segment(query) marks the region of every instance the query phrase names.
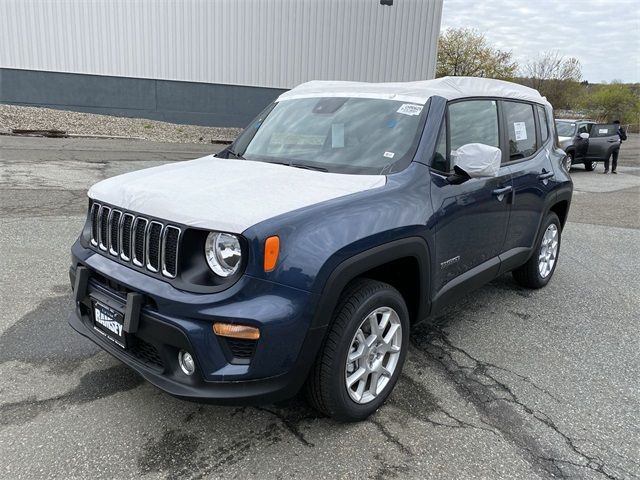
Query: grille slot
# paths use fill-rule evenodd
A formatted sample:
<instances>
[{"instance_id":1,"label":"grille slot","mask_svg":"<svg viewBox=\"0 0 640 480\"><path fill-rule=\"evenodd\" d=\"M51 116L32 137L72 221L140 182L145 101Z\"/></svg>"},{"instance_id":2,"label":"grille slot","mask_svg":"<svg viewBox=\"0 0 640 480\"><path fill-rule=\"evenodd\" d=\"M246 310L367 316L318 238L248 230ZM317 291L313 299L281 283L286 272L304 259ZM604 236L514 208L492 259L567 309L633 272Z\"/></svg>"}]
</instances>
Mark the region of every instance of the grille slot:
<instances>
[{"instance_id":1,"label":"grille slot","mask_svg":"<svg viewBox=\"0 0 640 480\"><path fill-rule=\"evenodd\" d=\"M121 243L120 250L120 258L128 262L131 258L131 247L132 229L134 218L133 214L125 213L121 224L121 230L120 239Z\"/></svg>"},{"instance_id":2,"label":"grille slot","mask_svg":"<svg viewBox=\"0 0 640 480\"><path fill-rule=\"evenodd\" d=\"M150 271L157 272L160 270L160 258L162 225L156 221L151 221L147 233L146 245L147 259L146 266Z\"/></svg>"},{"instance_id":3,"label":"grille slot","mask_svg":"<svg viewBox=\"0 0 640 480\"><path fill-rule=\"evenodd\" d=\"M91 208L91 212L90 216L91 220L91 243L95 246L99 245L98 244L99 231L98 220L100 205L93 203Z\"/></svg>"},{"instance_id":4,"label":"grille slot","mask_svg":"<svg viewBox=\"0 0 640 480\"><path fill-rule=\"evenodd\" d=\"M118 255L119 247L119 239L120 221L122 217L122 212L116 210L112 210L110 219L109 224L109 238L110 242L109 247L109 253L116 256Z\"/></svg>"},{"instance_id":5,"label":"grille slot","mask_svg":"<svg viewBox=\"0 0 640 480\"><path fill-rule=\"evenodd\" d=\"M181 230L173 226L167 226L164 231L162 242L162 271L163 275L173 278L176 276L177 272L178 250L179 241Z\"/></svg>"},{"instance_id":6,"label":"grille slot","mask_svg":"<svg viewBox=\"0 0 640 480\"><path fill-rule=\"evenodd\" d=\"M108 232L109 218L111 209L105 206L101 206L99 214L99 249L106 251L108 248L108 243L109 239L108 236Z\"/></svg>"},{"instance_id":7,"label":"grille slot","mask_svg":"<svg viewBox=\"0 0 640 480\"><path fill-rule=\"evenodd\" d=\"M144 266L145 238L146 230L148 222L147 219L141 217L137 217L134 224L133 235L133 263L138 266Z\"/></svg>"},{"instance_id":8,"label":"grille slot","mask_svg":"<svg viewBox=\"0 0 640 480\"><path fill-rule=\"evenodd\" d=\"M91 230L91 245L114 256L119 256L120 260L126 262L131 262L136 266L154 273L161 273L164 277L175 278L178 270L178 257L179 245L182 231L178 226L164 224L161 220L153 220L92 201L90 209L89 218Z\"/></svg>"}]
</instances>

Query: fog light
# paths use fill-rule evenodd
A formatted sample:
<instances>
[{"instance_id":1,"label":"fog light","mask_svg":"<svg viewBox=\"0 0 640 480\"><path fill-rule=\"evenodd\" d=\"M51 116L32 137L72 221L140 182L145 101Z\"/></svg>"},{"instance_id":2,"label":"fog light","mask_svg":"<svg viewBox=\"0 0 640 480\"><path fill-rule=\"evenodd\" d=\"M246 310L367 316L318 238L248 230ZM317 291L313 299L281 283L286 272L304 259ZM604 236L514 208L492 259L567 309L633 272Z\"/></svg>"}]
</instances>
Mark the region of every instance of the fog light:
<instances>
[{"instance_id":1,"label":"fog light","mask_svg":"<svg viewBox=\"0 0 640 480\"><path fill-rule=\"evenodd\" d=\"M188 351L180 350L178 354L178 362L181 369L188 376L192 375L195 371L195 362L192 356Z\"/></svg>"}]
</instances>

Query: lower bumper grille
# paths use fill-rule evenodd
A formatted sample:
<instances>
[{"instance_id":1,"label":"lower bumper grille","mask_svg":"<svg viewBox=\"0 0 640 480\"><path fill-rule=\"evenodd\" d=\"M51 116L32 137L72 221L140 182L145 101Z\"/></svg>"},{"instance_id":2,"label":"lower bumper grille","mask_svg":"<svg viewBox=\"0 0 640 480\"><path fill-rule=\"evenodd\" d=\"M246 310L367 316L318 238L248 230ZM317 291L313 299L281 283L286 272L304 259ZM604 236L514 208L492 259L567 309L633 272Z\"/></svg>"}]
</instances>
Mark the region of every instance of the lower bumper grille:
<instances>
[{"instance_id":1,"label":"lower bumper grille","mask_svg":"<svg viewBox=\"0 0 640 480\"><path fill-rule=\"evenodd\" d=\"M129 351L134 357L149 367L160 370L164 370L164 365L156 347L149 343L139 338L136 338L133 345Z\"/></svg>"}]
</instances>

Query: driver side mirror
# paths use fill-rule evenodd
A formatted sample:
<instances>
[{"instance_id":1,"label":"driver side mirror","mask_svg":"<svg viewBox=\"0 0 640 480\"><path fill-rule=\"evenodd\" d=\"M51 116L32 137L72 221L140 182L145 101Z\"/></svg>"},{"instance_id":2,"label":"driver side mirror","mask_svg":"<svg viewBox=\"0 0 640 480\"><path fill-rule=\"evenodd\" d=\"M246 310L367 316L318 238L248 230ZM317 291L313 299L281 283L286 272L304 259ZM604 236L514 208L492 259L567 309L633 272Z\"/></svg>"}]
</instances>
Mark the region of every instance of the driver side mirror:
<instances>
[{"instance_id":1,"label":"driver side mirror","mask_svg":"<svg viewBox=\"0 0 640 480\"><path fill-rule=\"evenodd\" d=\"M580 138L584 139L588 139L590 137L589 133L583 132L579 134Z\"/></svg>"},{"instance_id":2,"label":"driver side mirror","mask_svg":"<svg viewBox=\"0 0 640 480\"><path fill-rule=\"evenodd\" d=\"M501 165L502 153L500 148L478 143L471 143L462 146L451 153L454 164L454 169L459 176L461 171L469 178L495 177L497 176Z\"/></svg>"}]
</instances>

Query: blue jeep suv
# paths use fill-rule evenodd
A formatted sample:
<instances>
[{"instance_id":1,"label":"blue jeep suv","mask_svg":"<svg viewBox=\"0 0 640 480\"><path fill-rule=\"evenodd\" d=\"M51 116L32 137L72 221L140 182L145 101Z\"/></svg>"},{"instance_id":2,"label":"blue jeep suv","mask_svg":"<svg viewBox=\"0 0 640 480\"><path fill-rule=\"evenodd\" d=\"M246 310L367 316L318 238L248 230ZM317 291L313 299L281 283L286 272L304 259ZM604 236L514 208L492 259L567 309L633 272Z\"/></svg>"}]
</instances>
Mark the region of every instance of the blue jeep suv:
<instances>
[{"instance_id":1,"label":"blue jeep suv","mask_svg":"<svg viewBox=\"0 0 640 480\"><path fill-rule=\"evenodd\" d=\"M434 316L461 296L510 270L518 284L537 289L547 285L556 268L562 231L570 206L572 186L557 139L550 104L534 90L503 81L469 78L446 78L408 83L308 82L281 95L227 148L217 155L133 172L99 182L90 189L88 215L83 231L72 249L71 279L76 303L69 324L164 391L181 398L227 404L273 402L291 397L304 388L313 407L341 421L363 420L386 400L398 378L408 350L411 325Z\"/></svg>"}]
</instances>

